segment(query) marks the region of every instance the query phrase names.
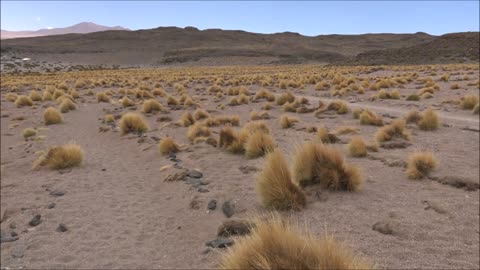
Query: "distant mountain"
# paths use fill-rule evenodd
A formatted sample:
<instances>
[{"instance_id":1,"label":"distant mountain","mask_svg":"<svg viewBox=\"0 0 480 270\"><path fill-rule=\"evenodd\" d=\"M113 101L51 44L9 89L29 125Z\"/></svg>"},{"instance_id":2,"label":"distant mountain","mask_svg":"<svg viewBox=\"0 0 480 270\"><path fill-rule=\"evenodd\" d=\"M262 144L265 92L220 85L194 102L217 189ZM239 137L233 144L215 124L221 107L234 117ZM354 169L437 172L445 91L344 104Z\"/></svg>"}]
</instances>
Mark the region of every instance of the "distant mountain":
<instances>
[{"instance_id":1,"label":"distant mountain","mask_svg":"<svg viewBox=\"0 0 480 270\"><path fill-rule=\"evenodd\" d=\"M82 22L69 27L61 28L46 29L42 29L35 31L13 31L1 30L1 39L21 38L28 37L48 36L55 35L72 34L70 33L83 34L97 32L113 30L124 30L129 31L130 29L119 26L111 27L99 25L91 22Z\"/></svg>"}]
</instances>

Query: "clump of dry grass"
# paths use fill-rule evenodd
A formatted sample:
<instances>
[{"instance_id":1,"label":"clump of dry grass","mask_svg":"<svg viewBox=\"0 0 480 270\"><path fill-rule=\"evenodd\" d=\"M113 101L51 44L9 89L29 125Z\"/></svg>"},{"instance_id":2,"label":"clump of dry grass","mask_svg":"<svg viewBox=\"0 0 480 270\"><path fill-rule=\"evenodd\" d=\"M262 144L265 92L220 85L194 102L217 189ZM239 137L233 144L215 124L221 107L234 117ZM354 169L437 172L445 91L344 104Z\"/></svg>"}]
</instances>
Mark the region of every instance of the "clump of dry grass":
<instances>
[{"instance_id":1,"label":"clump of dry grass","mask_svg":"<svg viewBox=\"0 0 480 270\"><path fill-rule=\"evenodd\" d=\"M364 110L359 114L360 124L365 125L383 126L383 119L382 117L367 109Z\"/></svg>"},{"instance_id":2,"label":"clump of dry grass","mask_svg":"<svg viewBox=\"0 0 480 270\"><path fill-rule=\"evenodd\" d=\"M306 231L302 231L298 229L290 222L282 219L277 215L273 215L264 220L259 220L253 223L250 234L239 239L234 246L229 249L223 256L220 266L221 269L297 269L312 270L341 269L348 270L371 269L374 267L363 258L357 257L342 244L337 242L332 236L325 235L322 239L316 239L316 237Z\"/></svg>"},{"instance_id":3,"label":"clump of dry grass","mask_svg":"<svg viewBox=\"0 0 480 270\"><path fill-rule=\"evenodd\" d=\"M43 101L48 101L53 100L53 98L52 94L48 91L44 91L42 98Z\"/></svg>"},{"instance_id":4,"label":"clump of dry grass","mask_svg":"<svg viewBox=\"0 0 480 270\"><path fill-rule=\"evenodd\" d=\"M149 100L144 101L143 106L143 112L146 113L150 113L154 111L163 111L163 107L157 100L153 99L149 99Z\"/></svg>"},{"instance_id":5,"label":"clump of dry grass","mask_svg":"<svg viewBox=\"0 0 480 270\"><path fill-rule=\"evenodd\" d=\"M102 92L98 93L97 93L96 97L98 103L102 102L109 103L110 101L110 97L106 94L108 93Z\"/></svg>"},{"instance_id":6,"label":"clump of dry grass","mask_svg":"<svg viewBox=\"0 0 480 270\"><path fill-rule=\"evenodd\" d=\"M40 167L46 166L52 169L61 169L78 166L81 164L84 158L84 152L79 145L70 143L65 145L52 147L47 151L43 152L41 156L34 162L34 168L36 169Z\"/></svg>"},{"instance_id":7,"label":"clump of dry grass","mask_svg":"<svg viewBox=\"0 0 480 270\"><path fill-rule=\"evenodd\" d=\"M281 106L288 102L289 103L291 103L295 101L295 97L291 92L287 91L276 98L276 104Z\"/></svg>"},{"instance_id":8,"label":"clump of dry grass","mask_svg":"<svg viewBox=\"0 0 480 270\"><path fill-rule=\"evenodd\" d=\"M279 120L280 124L282 128L289 128L293 126L294 124L295 123L299 121L298 119L294 117L290 117L284 114L283 116L282 114Z\"/></svg>"},{"instance_id":9,"label":"clump of dry grass","mask_svg":"<svg viewBox=\"0 0 480 270\"><path fill-rule=\"evenodd\" d=\"M56 109L52 107L50 107L46 109L43 114L45 124L47 125L56 124L63 122L63 117L61 113Z\"/></svg>"},{"instance_id":10,"label":"clump of dry grass","mask_svg":"<svg viewBox=\"0 0 480 270\"><path fill-rule=\"evenodd\" d=\"M183 113L181 118L178 123L179 123L180 126L184 127L188 127L194 124L195 122L195 121L191 113L187 111Z\"/></svg>"},{"instance_id":11,"label":"clump of dry grass","mask_svg":"<svg viewBox=\"0 0 480 270\"><path fill-rule=\"evenodd\" d=\"M194 112L193 117L196 121L197 120L205 119L210 117L210 115L207 111L200 109L198 109Z\"/></svg>"},{"instance_id":12,"label":"clump of dry grass","mask_svg":"<svg viewBox=\"0 0 480 270\"><path fill-rule=\"evenodd\" d=\"M339 139L335 134L329 133L328 129L327 128L322 126L323 127L319 127L317 131L317 136L321 141L322 143L331 144L335 143L339 141Z\"/></svg>"},{"instance_id":13,"label":"clump of dry grass","mask_svg":"<svg viewBox=\"0 0 480 270\"><path fill-rule=\"evenodd\" d=\"M479 114L480 112L479 113L480 105L478 102L472 110L472 113L475 114Z\"/></svg>"},{"instance_id":14,"label":"clump of dry grass","mask_svg":"<svg viewBox=\"0 0 480 270\"><path fill-rule=\"evenodd\" d=\"M60 104L60 110L62 113L66 113L72 110L76 110L76 106L74 102L68 98L64 98Z\"/></svg>"},{"instance_id":15,"label":"clump of dry grass","mask_svg":"<svg viewBox=\"0 0 480 270\"><path fill-rule=\"evenodd\" d=\"M340 135L351 134L356 134L359 130L358 128L350 126L340 126L335 129L334 134Z\"/></svg>"},{"instance_id":16,"label":"clump of dry grass","mask_svg":"<svg viewBox=\"0 0 480 270\"><path fill-rule=\"evenodd\" d=\"M124 96L120 101L123 107L130 107L135 105L135 104L131 99L126 96Z\"/></svg>"},{"instance_id":17,"label":"clump of dry grass","mask_svg":"<svg viewBox=\"0 0 480 270\"><path fill-rule=\"evenodd\" d=\"M121 117L119 124L122 134L126 134L132 132L144 133L145 132L149 130L149 127L145 119L141 115L137 113L130 112L125 114Z\"/></svg>"},{"instance_id":18,"label":"clump of dry grass","mask_svg":"<svg viewBox=\"0 0 480 270\"><path fill-rule=\"evenodd\" d=\"M407 174L410 179L420 179L426 176L437 166L438 162L434 156L432 152L416 152L409 156L407 164Z\"/></svg>"},{"instance_id":19,"label":"clump of dry grass","mask_svg":"<svg viewBox=\"0 0 480 270\"><path fill-rule=\"evenodd\" d=\"M420 100L420 96L416 94L412 94L408 96L407 96L406 100L409 101L418 101Z\"/></svg>"},{"instance_id":20,"label":"clump of dry grass","mask_svg":"<svg viewBox=\"0 0 480 270\"><path fill-rule=\"evenodd\" d=\"M437 113L431 108L426 109L421 115L421 119L417 122L417 124L421 130L429 131L438 129L438 128L440 124L439 119Z\"/></svg>"},{"instance_id":21,"label":"clump of dry grass","mask_svg":"<svg viewBox=\"0 0 480 270\"><path fill-rule=\"evenodd\" d=\"M269 209L280 210L300 210L304 208L306 204L306 200L305 196L298 186L292 182L291 174L286 161L281 151L279 150L275 150L267 155L263 169L258 175L256 181L256 190L261 202L263 206Z\"/></svg>"},{"instance_id":22,"label":"clump of dry grass","mask_svg":"<svg viewBox=\"0 0 480 270\"><path fill-rule=\"evenodd\" d=\"M273 138L267 133L257 130L250 134L246 142L244 147L245 149L245 153L248 158L254 158L262 156L270 152L275 148L275 144Z\"/></svg>"},{"instance_id":23,"label":"clump of dry grass","mask_svg":"<svg viewBox=\"0 0 480 270\"><path fill-rule=\"evenodd\" d=\"M475 106L475 105L479 103L479 96L477 95L464 95L466 96L462 97L460 104L461 108L465 110L472 110Z\"/></svg>"},{"instance_id":24,"label":"clump of dry grass","mask_svg":"<svg viewBox=\"0 0 480 270\"><path fill-rule=\"evenodd\" d=\"M194 141L196 137L206 137L210 136L210 132L209 128L204 125L202 124L204 123L197 122L189 127L187 134L187 136L190 141Z\"/></svg>"},{"instance_id":25,"label":"clump of dry grass","mask_svg":"<svg viewBox=\"0 0 480 270\"><path fill-rule=\"evenodd\" d=\"M341 153L334 148L327 145L309 142L297 147L294 159L294 173L295 179L301 186L305 186L314 184L318 184L324 188L335 190L357 191L363 182L359 167L346 163Z\"/></svg>"},{"instance_id":26,"label":"clump of dry grass","mask_svg":"<svg viewBox=\"0 0 480 270\"><path fill-rule=\"evenodd\" d=\"M22 131L22 136L26 139L27 139L36 135L37 133L37 131L35 129L31 128L27 128Z\"/></svg>"},{"instance_id":27,"label":"clump of dry grass","mask_svg":"<svg viewBox=\"0 0 480 270\"><path fill-rule=\"evenodd\" d=\"M15 103L15 105L18 107L28 106L32 106L33 104L33 102L30 97L24 95L20 95L16 98Z\"/></svg>"},{"instance_id":28,"label":"clump of dry grass","mask_svg":"<svg viewBox=\"0 0 480 270\"><path fill-rule=\"evenodd\" d=\"M410 110L405 116L406 123L416 123L421 119L421 115L419 111L415 110Z\"/></svg>"},{"instance_id":29,"label":"clump of dry grass","mask_svg":"<svg viewBox=\"0 0 480 270\"><path fill-rule=\"evenodd\" d=\"M362 138L358 136L353 136L347 147L350 156L357 157L365 157L367 154L367 147L365 143L362 139Z\"/></svg>"},{"instance_id":30,"label":"clump of dry grass","mask_svg":"<svg viewBox=\"0 0 480 270\"><path fill-rule=\"evenodd\" d=\"M263 110L271 110L272 108L272 104L269 102L267 102L263 104L261 108Z\"/></svg>"},{"instance_id":31,"label":"clump of dry grass","mask_svg":"<svg viewBox=\"0 0 480 270\"><path fill-rule=\"evenodd\" d=\"M14 102L15 102L18 97L16 94L12 93L7 93L5 97L7 101Z\"/></svg>"},{"instance_id":32,"label":"clump of dry grass","mask_svg":"<svg viewBox=\"0 0 480 270\"><path fill-rule=\"evenodd\" d=\"M34 90L33 89L30 93L30 99L33 101L40 101L42 100L42 96L38 91Z\"/></svg>"},{"instance_id":33,"label":"clump of dry grass","mask_svg":"<svg viewBox=\"0 0 480 270\"><path fill-rule=\"evenodd\" d=\"M348 107L347 103L341 100L334 100L327 106L327 110L332 110L336 111L337 114L344 114L348 112Z\"/></svg>"},{"instance_id":34,"label":"clump of dry grass","mask_svg":"<svg viewBox=\"0 0 480 270\"><path fill-rule=\"evenodd\" d=\"M250 119L254 121L256 120L269 119L270 117L269 113L265 111L258 112L256 111L252 111L250 114Z\"/></svg>"},{"instance_id":35,"label":"clump of dry grass","mask_svg":"<svg viewBox=\"0 0 480 270\"><path fill-rule=\"evenodd\" d=\"M114 115L110 114L106 114L104 117L104 121L107 123L112 123L116 120L115 119Z\"/></svg>"},{"instance_id":36,"label":"clump of dry grass","mask_svg":"<svg viewBox=\"0 0 480 270\"><path fill-rule=\"evenodd\" d=\"M167 97L167 104L170 106L178 106L180 103L180 101L173 96L171 96L171 95Z\"/></svg>"},{"instance_id":37,"label":"clump of dry grass","mask_svg":"<svg viewBox=\"0 0 480 270\"><path fill-rule=\"evenodd\" d=\"M161 140L159 144L159 150L162 155L167 155L173 153L179 152L180 150L180 149L179 145L175 143L175 141L171 138L167 137L162 139Z\"/></svg>"},{"instance_id":38,"label":"clump of dry grass","mask_svg":"<svg viewBox=\"0 0 480 270\"><path fill-rule=\"evenodd\" d=\"M406 123L405 120L401 119L396 119L398 120L395 120L391 123L380 128L379 128L375 134L376 141L380 142L389 141L395 138L401 138L407 140L411 139L410 138L410 133L405 127Z\"/></svg>"}]
</instances>

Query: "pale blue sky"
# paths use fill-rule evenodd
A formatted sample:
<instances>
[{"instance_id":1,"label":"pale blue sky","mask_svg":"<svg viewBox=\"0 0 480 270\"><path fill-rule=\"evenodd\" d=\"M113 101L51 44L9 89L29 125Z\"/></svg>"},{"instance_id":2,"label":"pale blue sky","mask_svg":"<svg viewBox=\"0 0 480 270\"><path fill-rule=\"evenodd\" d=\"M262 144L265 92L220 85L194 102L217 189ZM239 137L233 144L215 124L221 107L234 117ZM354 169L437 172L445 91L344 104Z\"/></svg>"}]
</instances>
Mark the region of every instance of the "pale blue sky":
<instances>
[{"instance_id":1,"label":"pale blue sky","mask_svg":"<svg viewBox=\"0 0 480 270\"><path fill-rule=\"evenodd\" d=\"M119 25L133 29L145 29L163 26L194 26L200 29L215 28L242 30L263 33L271 33L287 31L298 32L305 35L334 34L385 33L412 33L421 31L436 35L452 32L469 31L479 31L479 1L356 1L288 2L253 1L247 2L233 1L229 2L199 1L194 2L112 1L7 1L1 0L1 28L8 30L34 30L50 27L66 27L80 22L87 21L109 26Z\"/></svg>"}]
</instances>

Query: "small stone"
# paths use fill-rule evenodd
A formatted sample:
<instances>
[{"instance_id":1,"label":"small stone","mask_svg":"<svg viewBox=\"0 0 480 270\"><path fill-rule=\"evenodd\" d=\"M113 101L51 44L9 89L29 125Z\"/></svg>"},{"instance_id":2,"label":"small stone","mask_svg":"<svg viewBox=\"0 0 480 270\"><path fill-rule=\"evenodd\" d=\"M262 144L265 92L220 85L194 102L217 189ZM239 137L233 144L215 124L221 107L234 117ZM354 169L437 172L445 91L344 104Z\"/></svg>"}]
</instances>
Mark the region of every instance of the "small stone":
<instances>
[{"instance_id":1,"label":"small stone","mask_svg":"<svg viewBox=\"0 0 480 270\"><path fill-rule=\"evenodd\" d=\"M385 149L393 149L402 148L406 148L412 145L411 143L403 141L392 141L388 142L384 142L380 144L380 148L381 147Z\"/></svg>"},{"instance_id":2,"label":"small stone","mask_svg":"<svg viewBox=\"0 0 480 270\"><path fill-rule=\"evenodd\" d=\"M66 225L62 223L60 223L57 228L56 231L59 232L66 232L68 229Z\"/></svg>"},{"instance_id":3,"label":"small stone","mask_svg":"<svg viewBox=\"0 0 480 270\"><path fill-rule=\"evenodd\" d=\"M41 215L37 214L38 215L35 215L29 223L30 226L35 226L39 225L42 221L41 220Z\"/></svg>"},{"instance_id":4,"label":"small stone","mask_svg":"<svg viewBox=\"0 0 480 270\"><path fill-rule=\"evenodd\" d=\"M19 235L14 231L13 231L10 233L11 237L15 237Z\"/></svg>"},{"instance_id":5,"label":"small stone","mask_svg":"<svg viewBox=\"0 0 480 270\"><path fill-rule=\"evenodd\" d=\"M50 195L59 197L60 196L64 196L65 193L61 191L52 191L51 190Z\"/></svg>"},{"instance_id":6,"label":"small stone","mask_svg":"<svg viewBox=\"0 0 480 270\"><path fill-rule=\"evenodd\" d=\"M212 249L208 248L204 250L200 253L203 254L208 254L211 250Z\"/></svg>"},{"instance_id":7,"label":"small stone","mask_svg":"<svg viewBox=\"0 0 480 270\"><path fill-rule=\"evenodd\" d=\"M249 173L258 171L258 168L254 166L250 166L246 165L247 166L240 166L239 169L242 173L247 174Z\"/></svg>"},{"instance_id":8,"label":"small stone","mask_svg":"<svg viewBox=\"0 0 480 270\"><path fill-rule=\"evenodd\" d=\"M47 209L52 209L57 205L53 202L51 203L47 206Z\"/></svg>"},{"instance_id":9,"label":"small stone","mask_svg":"<svg viewBox=\"0 0 480 270\"><path fill-rule=\"evenodd\" d=\"M58 173L60 174L64 174L69 173L73 170L69 169L62 169L64 170L59 170Z\"/></svg>"},{"instance_id":10,"label":"small stone","mask_svg":"<svg viewBox=\"0 0 480 270\"><path fill-rule=\"evenodd\" d=\"M199 192L204 193L209 192L209 190L205 188L201 187L196 190Z\"/></svg>"},{"instance_id":11,"label":"small stone","mask_svg":"<svg viewBox=\"0 0 480 270\"><path fill-rule=\"evenodd\" d=\"M372 229L379 232L383 234L393 234L393 229L391 224L387 221L378 221L380 222L376 222L372 227Z\"/></svg>"},{"instance_id":12,"label":"small stone","mask_svg":"<svg viewBox=\"0 0 480 270\"><path fill-rule=\"evenodd\" d=\"M220 238L219 238L206 242L206 246L214 248L225 248L229 246L233 245L234 241L230 239Z\"/></svg>"},{"instance_id":13,"label":"small stone","mask_svg":"<svg viewBox=\"0 0 480 270\"><path fill-rule=\"evenodd\" d=\"M227 220L220 225L217 230L217 236L226 237L228 237L232 235L244 235L250 233L250 229L253 225L248 222L243 220Z\"/></svg>"},{"instance_id":14,"label":"small stone","mask_svg":"<svg viewBox=\"0 0 480 270\"><path fill-rule=\"evenodd\" d=\"M207 208L210 210L215 210L217 205L217 200L213 199L209 201Z\"/></svg>"},{"instance_id":15,"label":"small stone","mask_svg":"<svg viewBox=\"0 0 480 270\"><path fill-rule=\"evenodd\" d=\"M233 215L235 211L234 206L230 201L225 201L222 206L222 210L226 217L229 218Z\"/></svg>"},{"instance_id":16,"label":"small stone","mask_svg":"<svg viewBox=\"0 0 480 270\"><path fill-rule=\"evenodd\" d=\"M192 169L194 170L189 170L187 174L189 177L196 178L201 178L203 177L203 173L200 171L196 169Z\"/></svg>"},{"instance_id":17,"label":"small stone","mask_svg":"<svg viewBox=\"0 0 480 270\"><path fill-rule=\"evenodd\" d=\"M3 231L1 231L0 234L0 243L13 242L18 240L19 239L18 236L13 236L9 235Z\"/></svg>"},{"instance_id":18,"label":"small stone","mask_svg":"<svg viewBox=\"0 0 480 270\"><path fill-rule=\"evenodd\" d=\"M102 168L101 171L106 171L106 169L104 168Z\"/></svg>"}]
</instances>

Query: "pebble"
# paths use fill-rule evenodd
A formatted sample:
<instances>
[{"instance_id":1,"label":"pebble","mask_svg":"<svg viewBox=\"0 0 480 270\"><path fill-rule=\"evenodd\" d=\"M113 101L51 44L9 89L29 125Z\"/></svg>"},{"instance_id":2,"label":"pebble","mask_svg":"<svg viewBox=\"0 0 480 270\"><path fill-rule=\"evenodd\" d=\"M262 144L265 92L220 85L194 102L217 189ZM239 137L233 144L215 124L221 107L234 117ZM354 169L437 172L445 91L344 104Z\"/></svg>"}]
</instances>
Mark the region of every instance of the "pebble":
<instances>
[{"instance_id":1,"label":"pebble","mask_svg":"<svg viewBox=\"0 0 480 270\"><path fill-rule=\"evenodd\" d=\"M219 238L206 242L206 246L214 248L225 248L229 246L233 245L234 241L230 239L220 238Z\"/></svg>"},{"instance_id":2,"label":"pebble","mask_svg":"<svg viewBox=\"0 0 480 270\"><path fill-rule=\"evenodd\" d=\"M213 199L211 200L210 200L207 206L208 209L211 210L215 210L217 205L217 200Z\"/></svg>"},{"instance_id":3,"label":"pebble","mask_svg":"<svg viewBox=\"0 0 480 270\"><path fill-rule=\"evenodd\" d=\"M51 203L47 206L47 209L52 209L57 205L53 202Z\"/></svg>"},{"instance_id":4,"label":"pebble","mask_svg":"<svg viewBox=\"0 0 480 270\"><path fill-rule=\"evenodd\" d=\"M222 206L222 210L226 217L229 218L233 215L235 211L234 209L234 205L232 205L230 201L225 201Z\"/></svg>"},{"instance_id":5,"label":"pebble","mask_svg":"<svg viewBox=\"0 0 480 270\"><path fill-rule=\"evenodd\" d=\"M203 173L200 171L196 169L192 169L194 170L189 170L187 174L189 177L196 178L201 178L203 177Z\"/></svg>"},{"instance_id":6,"label":"pebble","mask_svg":"<svg viewBox=\"0 0 480 270\"><path fill-rule=\"evenodd\" d=\"M41 219L41 215L37 214L38 215L35 215L29 223L30 226L35 226L39 225L42 221Z\"/></svg>"},{"instance_id":7,"label":"pebble","mask_svg":"<svg viewBox=\"0 0 480 270\"><path fill-rule=\"evenodd\" d=\"M13 236L9 235L2 231L0 234L0 243L13 242L18 240L20 238L17 236Z\"/></svg>"},{"instance_id":8,"label":"pebble","mask_svg":"<svg viewBox=\"0 0 480 270\"><path fill-rule=\"evenodd\" d=\"M383 234L393 234L393 230L392 226L389 222L385 221L378 221L380 222L376 222L372 227L373 230L376 231L377 231Z\"/></svg>"},{"instance_id":9,"label":"pebble","mask_svg":"<svg viewBox=\"0 0 480 270\"><path fill-rule=\"evenodd\" d=\"M59 191L52 191L51 190L50 195L55 196L64 196L65 192Z\"/></svg>"},{"instance_id":10,"label":"pebble","mask_svg":"<svg viewBox=\"0 0 480 270\"><path fill-rule=\"evenodd\" d=\"M203 193L209 192L209 190L205 188L201 187L200 186L197 190L198 192Z\"/></svg>"},{"instance_id":11,"label":"pebble","mask_svg":"<svg viewBox=\"0 0 480 270\"><path fill-rule=\"evenodd\" d=\"M66 232L68 229L66 225L62 223L60 223L57 228L56 231L59 232Z\"/></svg>"}]
</instances>

